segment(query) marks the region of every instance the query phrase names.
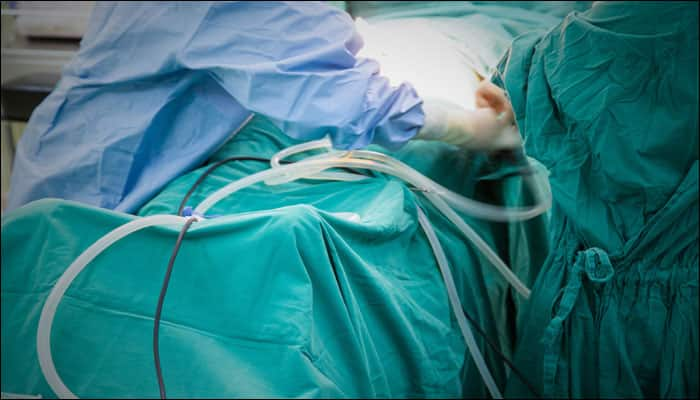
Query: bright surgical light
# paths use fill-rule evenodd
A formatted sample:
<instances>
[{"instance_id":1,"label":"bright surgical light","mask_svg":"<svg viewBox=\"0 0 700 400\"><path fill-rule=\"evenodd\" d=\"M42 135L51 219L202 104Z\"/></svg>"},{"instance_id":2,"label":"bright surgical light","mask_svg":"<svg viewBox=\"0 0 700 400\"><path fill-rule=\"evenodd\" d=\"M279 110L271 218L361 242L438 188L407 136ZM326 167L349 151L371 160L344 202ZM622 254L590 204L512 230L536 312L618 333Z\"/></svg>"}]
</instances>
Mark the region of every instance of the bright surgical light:
<instances>
[{"instance_id":1,"label":"bright surgical light","mask_svg":"<svg viewBox=\"0 0 700 400\"><path fill-rule=\"evenodd\" d=\"M409 82L422 98L436 98L449 101L471 110L475 108L475 93L478 83L477 75L455 41L431 26L429 22L419 19L402 19L372 22L368 22L358 17L355 22L356 28L362 37L365 44L358 54L359 57L374 59L379 62L382 75L388 77L393 87L403 82Z\"/></svg>"}]
</instances>

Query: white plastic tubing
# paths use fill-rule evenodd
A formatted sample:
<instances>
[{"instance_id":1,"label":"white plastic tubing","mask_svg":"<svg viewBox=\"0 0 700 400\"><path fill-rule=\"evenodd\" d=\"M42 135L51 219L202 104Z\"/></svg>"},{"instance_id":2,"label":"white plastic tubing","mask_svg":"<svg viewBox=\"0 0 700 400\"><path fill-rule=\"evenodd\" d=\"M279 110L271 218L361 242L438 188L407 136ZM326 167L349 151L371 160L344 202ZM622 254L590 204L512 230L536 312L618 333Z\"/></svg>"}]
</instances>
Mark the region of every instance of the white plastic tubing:
<instances>
[{"instance_id":1,"label":"white plastic tubing","mask_svg":"<svg viewBox=\"0 0 700 400\"><path fill-rule=\"evenodd\" d=\"M37 352L41 370L47 382L56 395L60 398L74 399L79 398L71 392L61 379L55 367L51 350L51 334L53 321L60 301L69 287L82 270L99 254L114 243L124 237L139 230L152 226L169 225L181 226L188 218L170 215L159 215L136 219L113 230L86 249L66 270L58 280L51 291L42 309L40 316L37 333Z\"/></svg>"},{"instance_id":2,"label":"white plastic tubing","mask_svg":"<svg viewBox=\"0 0 700 400\"><path fill-rule=\"evenodd\" d=\"M475 340L471 329L466 320L453 278L445 255L441 245L429 221L421 209L417 207L418 220L428 239L429 243L436 258L447 291L449 302L458 323L459 327L468 349L489 392L494 399L501 399L502 396L486 364Z\"/></svg>"},{"instance_id":3,"label":"white plastic tubing","mask_svg":"<svg viewBox=\"0 0 700 400\"><path fill-rule=\"evenodd\" d=\"M507 207L497 206L473 200L453 192L421 174L409 166L387 155L373 151L361 150L353 151L330 151L325 154L308 158L301 162L308 162L319 160L331 160L339 158L345 161L360 159L375 161L368 169L380 170L370 167L381 163L394 169L389 173L425 191L437 194L455 208L474 217L488 220L504 222L531 219L545 212L551 205L551 193L548 186L537 187L531 177L525 177L526 183L530 186L535 198L536 205L529 207ZM272 168L281 168L280 160L289 156L306 151L322 148L331 150L331 143L327 138L290 147L279 152L271 159ZM342 173L336 173L334 177L339 177L343 180L356 180L358 175ZM313 170L310 168L296 176L310 177ZM334 166L314 166L318 170L323 170ZM286 173L291 177L295 174ZM285 181L280 179L279 184Z\"/></svg>"},{"instance_id":4,"label":"white plastic tubing","mask_svg":"<svg viewBox=\"0 0 700 400\"><path fill-rule=\"evenodd\" d=\"M351 181L366 178L352 174L326 170L341 167L373 170L395 176L425 192L426 197L464 234L518 292L526 298L530 296L530 291L513 273L481 237L462 220L452 207L475 217L497 221L512 221L532 218L546 211L551 204L551 194L548 187L538 189L530 180L536 201L534 206L527 208L506 208L479 202L450 191L399 161L380 153L360 150L349 152L332 151L328 139L293 146L279 152L271 161L272 168L246 177L231 183L206 198L194 211L202 215L219 201L241 189L262 181L272 185L304 178ZM134 232L148 227L165 225L182 226L188 218L169 215L159 215L137 219L113 230L89 247L72 263L55 284L42 309L37 332L37 351L41 370L49 385L59 398L78 398L65 385L56 370L52 357L50 339L53 321L59 303L69 287L81 271L99 254L118 240ZM451 305L468 348L489 391L495 399L501 396L486 366L463 314L460 302L445 255L433 230L423 212L419 209L419 222L425 231L438 263L447 290ZM328 149L327 153L318 155L287 165L280 165L280 159L313 149Z\"/></svg>"},{"instance_id":5,"label":"white plastic tubing","mask_svg":"<svg viewBox=\"0 0 700 400\"><path fill-rule=\"evenodd\" d=\"M348 152L331 151L325 154L319 155L288 165L280 165L281 158L308 150L323 148L330 149L330 142L326 139L289 147L276 155L271 159L272 168L249 176L228 184L208 197L198 205L195 211L203 215L217 203L238 190L262 181L272 184L278 184L302 178L309 178L331 168L344 167L375 170L395 176L425 192L426 196L476 247L496 268L513 287L519 293L526 298L530 296L530 291L476 232L468 226L450 206L454 207L472 216L489 220L504 221L525 220L541 214L547 210L551 204L551 194L548 189L541 192L532 180L528 180L537 203L529 208L509 208L483 203L464 197L445 188L401 162L381 153L359 150ZM336 173L336 178L349 179L352 174Z\"/></svg>"}]
</instances>

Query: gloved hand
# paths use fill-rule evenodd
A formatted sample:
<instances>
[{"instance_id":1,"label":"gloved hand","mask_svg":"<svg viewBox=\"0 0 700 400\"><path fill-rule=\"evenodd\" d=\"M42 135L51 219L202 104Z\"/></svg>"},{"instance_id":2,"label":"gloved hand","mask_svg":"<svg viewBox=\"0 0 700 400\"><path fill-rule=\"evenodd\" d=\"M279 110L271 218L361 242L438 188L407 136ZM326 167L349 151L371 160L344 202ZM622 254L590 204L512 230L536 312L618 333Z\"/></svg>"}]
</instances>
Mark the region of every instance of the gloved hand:
<instances>
[{"instance_id":1,"label":"gloved hand","mask_svg":"<svg viewBox=\"0 0 700 400\"><path fill-rule=\"evenodd\" d=\"M521 142L520 136L513 124L513 113L509 103L502 90L489 82L482 83L477 91L477 109L472 111L463 108L453 103L436 99L424 99L423 106L425 117L425 122L415 138L426 140L437 140L456 145L467 149L488 150L510 149L518 147Z\"/></svg>"},{"instance_id":2,"label":"gloved hand","mask_svg":"<svg viewBox=\"0 0 700 400\"><path fill-rule=\"evenodd\" d=\"M505 118L512 124L514 121L514 115L511 103L508 99L504 90L487 80L480 81L480 83L476 91L476 108L490 108L494 110L499 114L503 113Z\"/></svg>"}]
</instances>

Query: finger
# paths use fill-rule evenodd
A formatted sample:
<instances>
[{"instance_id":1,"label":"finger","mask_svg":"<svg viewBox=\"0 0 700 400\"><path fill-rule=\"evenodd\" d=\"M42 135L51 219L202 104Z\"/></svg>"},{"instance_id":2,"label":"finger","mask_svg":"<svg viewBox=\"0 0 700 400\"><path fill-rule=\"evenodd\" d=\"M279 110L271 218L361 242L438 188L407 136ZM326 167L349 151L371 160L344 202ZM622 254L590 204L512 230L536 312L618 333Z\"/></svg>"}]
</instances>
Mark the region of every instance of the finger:
<instances>
[{"instance_id":1,"label":"finger","mask_svg":"<svg viewBox=\"0 0 700 400\"><path fill-rule=\"evenodd\" d=\"M499 103L499 99L497 98L497 94L490 92L487 88L478 92L477 91L476 100L477 107L482 108L493 108L495 109L500 106Z\"/></svg>"},{"instance_id":2,"label":"finger","mask_svg":"<svg viewBox=\"0 0 700 400\"><path fill-rule=\"evenodd\" d=\"M498 112L503 112L506 106L507 100L503 91L493 85L492 87L481 87L477 94L477 99L480 99L481 102L487 106L492 108Z\"/></svg>"},{"instance_id":3,"label":"finger","mask_svg":"<svg viewBox=\"0 0 700 400\"><path fill-rule=\"evenodd\" d=\"M490 107L490 105L488 101L482 96L478 93L477 92L476 101L476 107L479 108L485 108Z\"/></svg>"}]
</instances>

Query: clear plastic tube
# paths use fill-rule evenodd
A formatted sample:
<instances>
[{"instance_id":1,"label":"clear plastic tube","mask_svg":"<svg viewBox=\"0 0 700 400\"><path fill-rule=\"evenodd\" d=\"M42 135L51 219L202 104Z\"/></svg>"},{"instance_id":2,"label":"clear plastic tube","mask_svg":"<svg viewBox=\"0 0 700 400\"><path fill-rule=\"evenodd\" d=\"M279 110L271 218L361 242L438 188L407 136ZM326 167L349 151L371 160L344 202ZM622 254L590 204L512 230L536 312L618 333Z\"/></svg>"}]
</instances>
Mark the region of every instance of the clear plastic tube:
<instances>
[{"instance_id":1,"label":"clear plastic tube","mask_svg":"<svg viewBox=\"0 0 700 400\"><path fill-rule=\"evenodd\" d=\"M331 142L327 139L320 140L312 141L289 147L278 152L271 158L270 163L272 168L279 168L281 165L279 161L295 154L317 149L327 149L331 148ZM304 178L311 179L343 181L355 181L364 179L367 177L349 173L337 172L323 172L311 173L311 172ZM292 180L284 175L278 178L265 180L266 185L276 185L288 182ZM328 154L322 154L306 158L305 160L310 160L318 158L324 158Z\"/></svg>"},{"instance_id":2,"label":"clear plastic tube","mask_svg":"<svg viewBox=\"0 0 700 400\"><path fill-rule=\"evenodd\" d=\"M283 177L294 176L303 176L310 173L317 173L317 166L328 166L325 169L333 167L332 162L330 163L326 160L313 160L279 166L279 168L271 168L245 177L235 181L225 186L212 194L199 204L194 211L202 215L214 205L224 198L240 189L270 179L279 179Z\"/></svg>"},{"instance_id":3,"label":"clear plastic tube","mask_svg":"<svg viewBox=\"0 0 700 400\"><path fill-rule=\"evenodd\" d=\"M505 263L477 233L457 215L442 198L428 189L424 194L436 207L446 217L457 227L496 268L513 287L517 291L526 299L530 297L530 290L518 278ZM358 151L351 154L354 156L358 154L363 155L386 161L387 169L382 168L382 172L386 172L399 177L408 182L413 184L417 183L429 186L433 182L409 167L395 160L380 153ZM375 162L366 167L376 170L378 166ZM340 162L348 159L341 158Z\"/></svg>"},{"instance_id":4,"label":"clear plastic tube","mask_svg":"<svg viewBox=\"0 0 700 400\"><path fill-rule=\"evenodd\" d=\"M1 392L0 393L0 399L40 399L42 398L41 394L33 395L19 393Z\"/></svg>"},{"instance_id":5,"label":"clear plastic tube","mask_svg":"<svg viewBox=\"0 0 700 400\"><path fill-rule=\"evenodd\" d=\"M428 239L429 243L436 258L447 292L451 307L458 323L459 327L468 349L489 392L494 399L502 399L502 396L487 366L476 342L472 331L466 320L453 278L445 255L441 245L429 221L421 209L417 207L418 220Z\"/></svg>"},{"instance_id":6,"label":"clear plastic tube","mask_svg":"<svg viewBox=\"0 0 700 400\"><path fill-rule=\"evenodd\" d=\"M200 203L195 210L198 213L203 214L222 199L243 188L262 181L271 180L278 184L311 176L319 171L332 168L342 167L372 169L390 174L395 174L394 170L387 166L368 160L335 157L337 158L321 158L301 161L262 171L233 182L225 186L212 194Z\"/></svg>"},{"instance_id":7,"label":"clear plastic tube","mask_svg":"<svg viewBox=\"0 0 700 400\"><path fill-rule=\"evenodd\" d=\"M120 239L134 232L151 226L168 225L182 225L188 218L170 215L159 215L140 218L125 224L113 230L86 249L66 270L57 281L50 293L41 311L37 332L37 353L41 370L47 382L56 395L60 398L75 399L79 398L67 388L56 370L51 351L51 333L53 321L60 301L74 280L87 265L104 250Z\"/></svg>"},{"instance_id":8,"label":"clear plastic tube","mask_svg":"<svg viewBox=\"0 0 700 400\"><path fill-rule=\"evenodd\" d=\"M434 193L425 193L425 195L431 202L446 217L463 233L465 237L473 243L476 247L496 268L513 287L517 291L527 300L530 296L530 291L484 240L480 236L452 210L446 202Z\"/></svg>"},{"instance_id":9,"label":"clear plastic tube","mask_svg":"<svg viewBox=\"0 0 700 400\"><path fill-rule=\"evenodd\" d=\"M511 221L531 219L545 212L551 206L551 195L540 192L539 188L526 177L526 181L532 190L537 203L531 207L503 207L481 202L468 198L449 190L436 182L426 177L400 161L381 153L363 150L354 151L351 156L375 160L394 167L398 170L410 171L412 176L426 189L439 195L453 207L474 217L495 221Z\"/></svg>"},{"instance_id":10,"label":"clear plastic tube","mask_svg":"<svg viewBox=\"0 0 700 400\"><path fill-rule=\"evenodd\" d=\"M262 181L278 184L302 178L345 180L366 179L352 174L324 171L331 168L343 167L369 169L395 176L426 192L426 197L486 256L517 291L527 298L530 292L497 255L451 208L450 204L471 215L493 220L527 219L546 211L551 203L551 194L546 187L542 189L544 196L535 190L535 197L544 200L529 209L514 209L495 206L471 200L448 190L399 161L380 153L359 150L351 152L332 151L326 154L314 156L293 164L280 165L279 161L284 157L308 150L331 147L327 139L290 147L276 154L271 161L272 168L246 177L231 183L212 194L196 207L196 212L203 214L220 200L241 189ZM60 300L79 273L102 251L125 236L150 226L183 224L187 218L171 215L158 215L135 220L115 229L100 239L87 249L72 263L55 284L42 309L37 332L37 351L41 370L53 391L61 398L77 398L65 385L56 371L51 352L50 337L53 320ZM475 360L480 357L482 364L483 360L473 339L471 331L467 333L460 322L460 327ZM484 365L479 369L492 395L499 394L488 371ZM440 254L442 249L434 236L431 246L440 251L436 252L437 261L446 265L443 253L441 262ZM451 281L451 275L444 274L446 269L440 267L447 284ZM427 221L421 211L423 223Z\"/></svg>"},{"instance_id":11,"label":"clear plastic tube","mask_svg":"<svg viewBox=\"0 0 700 400\"><path fill-rule=\"evenodd\" d=\"M281 166L280 161L286 158L295 154L321 148L330 148L330 142L326 139L311 141L288 147L274 154L270 161L271 168L277 168Z\"/></svg>"},{"instance_id":12,"label":"clear plastic tube","mask_svg":"<svg viewBox=\"0 0 700 400\"><path fill-rule=\"evenodd\" d=\"M323 168L344 167L364 168L374 170L396 176L405 181L420 188L424 188L426 178L416 171L409 168L397 169L391 166L371 160L348 158L338 158L333 154L328 158L320 158L312 160L307 160L266 170L249 176L227 185L211 195L198 205L195 211L204 215L208 209L224 198L243 188L266 179L276 177L284 177L289 180L301 179L308 174L316 173ZM425 194L432 203L456 225L465 236L469 240L484 254L511 285L522 295L527 299L530 294L529 290L512 272L491 248L447 205L437 195L427 196L432 192L428 189Z\"/></svg>"},{"instance_id":13,"label":"clear plastic tube","mask_svg":"<svg viewBox=\"0 0 700 400\"><path fill-rule=\"evenodd\" d=\"M527 220L542 214L551 207L551 193L546 186L542 187L537 186L533 179L528 177L524 178L527 184L533 192L536 204L530 207L503 207L481 202L465 197L453 192L434 181L426 177L402 162L382 153L365 150L356 150L344 153L350 157L377 161L393 167L398 171L402 171L406 175L410 175L413 181L411 183L426 191L430 191L438 194L442 197L452 206L461 211L474 217L496 221L504 221ZM295 154L315 149L325 148L330 149L331 145L327 138L286 148L275 155L271 161L271 166L278 169L280 160ZM332 151L325 155L317 156L302 161L314 159L329 158L337 158L341 152Z\"/></svg>"},{"instance_id":14,"label":"clear plastic tube","mask_svg":"<svg viewBox=\"0 0 700 400\"><path fill-rule=\"evenodd\" d=\"M518 292L526 298L530 297L530 291L515 275L482 238L451 209L446 202L452 205L458 204L471 215L493 220L507 220L531 218L544 212L549 208L551 193L535 186L534 182L530 182L536 197L545 200L529 209L513 209L486 204L469 199L450 191L401 162L383 154L370 151L359 150L344 153L332 151L327 154L303 160L292 165L311 163L308 169L295 169L281 175L276 184L301 178L315 173L331 166L353 166L375 170L396 176L426 192L426 196L477 248ZM275 155L271 161L273 169L281 170L280 160L291 155L314 149L329 147L331 142L324 140L319 140L287 148ZM225 187L211 197L218 194L225 198L229 189Z\"/></svg>"}]
</instances>

